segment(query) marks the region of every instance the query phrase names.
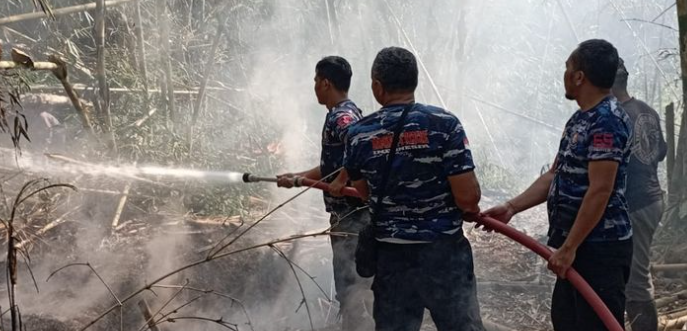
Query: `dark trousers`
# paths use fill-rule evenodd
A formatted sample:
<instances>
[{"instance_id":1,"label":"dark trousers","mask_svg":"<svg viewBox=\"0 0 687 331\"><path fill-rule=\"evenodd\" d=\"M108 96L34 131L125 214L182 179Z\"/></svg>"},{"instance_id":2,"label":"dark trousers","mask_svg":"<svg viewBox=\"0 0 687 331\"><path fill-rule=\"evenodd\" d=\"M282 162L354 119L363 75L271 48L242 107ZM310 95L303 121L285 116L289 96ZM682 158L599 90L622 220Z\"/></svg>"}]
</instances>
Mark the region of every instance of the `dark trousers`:
<instances>
[{"instance_id":1,"label":"dark trousers","mask_svg":"<svg viewBox=\"0 0 687 331\"><path fill-rule=\"evenodd\" d=\"M625 295L625 287L629 278L632 255L632 240L609 242L584 242L578 249L572 266L589 284L607 306L620 325L624 327ZM569 281L558 278L554 287L551 310L552 323L555 331L602 331L607 329L591 307Z\"/></svg>"},{"instance_id":2,"label":"dark trousers","mask_svg":"<svg viewBox=\"0 0 687 331\"><path fill-rule=\"evenodd\" d=\"M484 331L478 305L471 247L462 232L450 238L444 238L430 244L401 244L379 243L377 271L373 285L374 299L374 316L377 331L416 331L420 329L425 309L429 310L438 331Z\"/></svg>"},{"instance_id":3,"label":"dark trousers","mask_svg":"<svg viewBox=\"0 0 687 331\"><path fill-rule=\"evenodd\" d=\"M351 236L331 235L331 240L333 255L333 270L337 301L340 303L340 313L343 331L369 331L374 329L374 322L372 316L372 303L373 297L371 289L372 280L358 276L355 266L355 253L357 242L357 236ZM356 234L371 221L369 212L366 208L355 211L332 213L330 220L333 232Z\"/></svg>"}]
</instances>

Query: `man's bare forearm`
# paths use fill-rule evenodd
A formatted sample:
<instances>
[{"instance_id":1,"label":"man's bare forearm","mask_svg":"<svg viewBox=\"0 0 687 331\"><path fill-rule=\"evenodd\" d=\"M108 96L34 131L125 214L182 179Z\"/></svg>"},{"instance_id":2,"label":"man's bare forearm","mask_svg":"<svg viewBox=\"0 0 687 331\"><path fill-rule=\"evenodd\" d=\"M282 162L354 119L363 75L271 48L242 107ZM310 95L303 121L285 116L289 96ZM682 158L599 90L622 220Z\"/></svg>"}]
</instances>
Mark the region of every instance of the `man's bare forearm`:
<instances>
[{"instance_id":1,"label":"man's bare forearm","mask_svg":"<svg viewBox=\"0 0 687 331\"><path fill-rule=\"evenodd\" d=\"M313 180L319 180L322 178L321 173L320 166L317 166L313 168L302 172L297 173L294 175L304 177Z\"/></svg>"},{"instance_id":2,"label":"man's bare forearm","mask_svg":"<svg viewBox=\"0 0 687 331\"><path fill-rule=\"evenodd\" d=\"M465 173L457 175L449 176L448 179L455 203L464 213L472 214L476 214L480 212L479 204L481 197L481 191L479 183L473 170Z\"/></svg>"},{"instance_id":3,"label":"man's bare forearm","mask_svg":"<svg viewBox=\"0 0 687 331\"><path fill-rule=\"evenodd\" d=\"M554 177L554 173L550 170L541 176L527 189L522 193L508 202L514 210L516 214L540 204L546 201L550 187Z\"/></svg>"}]
</instances>

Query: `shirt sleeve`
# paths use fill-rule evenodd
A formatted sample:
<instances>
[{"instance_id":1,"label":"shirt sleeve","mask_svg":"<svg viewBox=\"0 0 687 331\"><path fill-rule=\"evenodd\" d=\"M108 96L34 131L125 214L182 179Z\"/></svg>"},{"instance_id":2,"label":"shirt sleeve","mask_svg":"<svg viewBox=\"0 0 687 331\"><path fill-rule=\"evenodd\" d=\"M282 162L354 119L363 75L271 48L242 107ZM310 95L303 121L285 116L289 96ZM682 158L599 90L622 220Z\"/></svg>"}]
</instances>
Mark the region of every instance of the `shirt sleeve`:
<instances>
[{"instance_id":1,"label":"shirt sleeve","mask_svg":"<svg viewBox=\"0 0 687 331\"><path fill-rule=\"evenodd\" d=\"M356 117L352 114L346 111L342 111L335 114L329 124L331 131L340 141L345 142L347 133L349 128L357 121Z\"/></svg>"},{"instance_id":2,"label":"shirt sleeve","mask_svg":"<svg viewBox=\"0 0 687 331\"><path fill-rule=\"evenodd\" d=\"M351 135L347 136L345 140L344 167L348 173L349 179L352 181L356 181L362 179L362 174L360 168L360 162L358 152L357 150L359 147L357 143L355 143L355 133L351 131Z\"/></svg>"},{"instance_id":3,"label":"shirt sleeve","mask_svg":"<svg viewBox=\"0 0 687 331\"><path fill-rule=\"evenodd\" d=\"M587 147L588 152L587 156L590 161L599 161L606 160L622 162L630 140L629 138L631 134L630 129L622 122L620 118L610 115L605 116L600 116L591 126L588 132Z\"/></svg>"},{"instance_id":4,"label":"shirt sleeve","mask_svg":"<svg viewBox=\"0 0 687 331\"><path fill-rule=\"evenodd\" d=\"M469 142L462 125L458 119L455 119L455 122L450 125L447 140L445 146L443 157L443 166L446 176L451 176L456 175L470 171L475 168L471 152L469 148Z\"/></svg>"}]
</instances>

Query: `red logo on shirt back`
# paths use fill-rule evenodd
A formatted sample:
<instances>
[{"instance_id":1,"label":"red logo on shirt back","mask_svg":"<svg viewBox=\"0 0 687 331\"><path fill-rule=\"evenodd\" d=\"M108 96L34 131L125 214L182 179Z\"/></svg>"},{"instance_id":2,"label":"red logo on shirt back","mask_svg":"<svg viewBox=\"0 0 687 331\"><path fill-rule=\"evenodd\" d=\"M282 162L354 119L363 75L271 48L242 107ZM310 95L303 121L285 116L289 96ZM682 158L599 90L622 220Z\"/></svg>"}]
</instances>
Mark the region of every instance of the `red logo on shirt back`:
<instances>
[{"instance_id":1,"label":"red logo on shirt back","mask_svg":"<svg viewBox=\"0 0 687 331\"><path fill-rule=\"evenodd\" d=\"M428 133L425 129L420 131L408 131L401 134L398 146L422 146L430 144L429 143ZM392 142L392 134L387 134L383 136L377 137L372 139L372 149L377 150L390 149Z\"/></svg>"},{"instance_id":2,"label":"red logo on shirt back","mask_svg":"<svg viewBox=\"0 0 687 331\"><path fill-rule=\"evenodd\" d=\"M344 127L346 126L353 121L353 120L352 116L346 115L342 116L337 119L337 125L340 127Z\"/></svg>"},{"instance_id":3,"label":"red logo on shirt back","mask_svg":"<svg viewBox=\"0 0 687 331\"><path fill-rule=\"evenodd\" d=\"M598 134L594 134L593 137L593 141L592 146L595 148L601 148L605 149L612 148L614 143L613 134L611 133L602 133Z\"/></svg>"}]
</instances>

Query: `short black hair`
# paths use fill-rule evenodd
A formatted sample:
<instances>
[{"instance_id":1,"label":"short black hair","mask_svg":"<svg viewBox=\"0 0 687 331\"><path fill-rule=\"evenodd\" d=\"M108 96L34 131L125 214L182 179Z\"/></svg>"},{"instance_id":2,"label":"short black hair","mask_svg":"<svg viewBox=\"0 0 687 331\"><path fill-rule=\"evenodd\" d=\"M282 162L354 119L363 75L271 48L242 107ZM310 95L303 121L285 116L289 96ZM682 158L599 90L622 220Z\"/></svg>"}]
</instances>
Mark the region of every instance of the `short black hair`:
<instances>
[{"instance_id":1,"label":"short black hair","mask_svg":"<svg viewBox=\"0 0 687 331\"><path fill-rule=\"evenodd\" d=\"M348 92L351 83L352 71L351 67L347 60L338 56L327 56L320 60L316 65L316 75L321 78L329 80L333 84L335 88L341 91Z\"/></svg>"},{"instance_id":2,"label":"short black hair","mask_svg":"<svg viewBox=\"0 0 687 331\"><path fill-rule=\"evenodd\" d=\"M626 68L624 64L623 58L619 58L619 63L618 68L616 72L616 76L614 84L614 87L624 89L626 89L628 81L629 73Z\"/></svg>"},{"instance_id":3,"label":"short black hair","mask_svg":"<svg viewBox=\"0 0 687 331\"><path fill-rule=\"evenodd\" d=\"M418 84L418 68L415 56L409 51L403 48L397 47L389 47L383 49L379 52L374 60L372 67L372 77L380 82L386 91L393 92L413 92L416 88Z\"/></svg>"},{"instance_id":4,"label":"short black hair","mask_svg":"<svg viewBox=\"0 0 687 331\"><path fill-rule=\"evenodd\" d=\"M574 69L582 71L590 82L595 86L601 88L611 88L614 83L619 64L619 58L617 50L611 43L601 39L592 39L580 43L578 47L573 53L572 57Z\"/></svg>"}]
</instances>

